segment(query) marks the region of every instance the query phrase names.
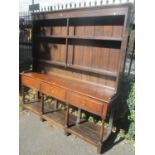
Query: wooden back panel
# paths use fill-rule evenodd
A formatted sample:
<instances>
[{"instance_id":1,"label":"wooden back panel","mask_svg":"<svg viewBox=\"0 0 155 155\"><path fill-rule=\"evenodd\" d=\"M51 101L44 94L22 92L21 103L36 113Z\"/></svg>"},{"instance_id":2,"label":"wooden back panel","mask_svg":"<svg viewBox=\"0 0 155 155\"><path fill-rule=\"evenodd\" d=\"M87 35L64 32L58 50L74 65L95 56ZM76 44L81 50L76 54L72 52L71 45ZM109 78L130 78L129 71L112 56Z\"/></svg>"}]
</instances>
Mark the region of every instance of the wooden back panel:
<instances>
[{"instance_id":1,"label":"wooden back panel","mask_svg":"<svg viewBox=\"0 0 155 155\"><path fill-rule=\"evenodd\" d=\"M98 7L90 8L60 11L37 13L34 15L33 30L33 59L34 57L33 71L41 72L47 74L54 73L58 75L67 77L72 78L94 84L94 90L98 85L112 89L117 92L118 87L120 78L122 65L124 60L124 53L126 45L126 40L129 10L130 6L128 5L120 5L118 6Z\"/></svg>"}]
</instances>

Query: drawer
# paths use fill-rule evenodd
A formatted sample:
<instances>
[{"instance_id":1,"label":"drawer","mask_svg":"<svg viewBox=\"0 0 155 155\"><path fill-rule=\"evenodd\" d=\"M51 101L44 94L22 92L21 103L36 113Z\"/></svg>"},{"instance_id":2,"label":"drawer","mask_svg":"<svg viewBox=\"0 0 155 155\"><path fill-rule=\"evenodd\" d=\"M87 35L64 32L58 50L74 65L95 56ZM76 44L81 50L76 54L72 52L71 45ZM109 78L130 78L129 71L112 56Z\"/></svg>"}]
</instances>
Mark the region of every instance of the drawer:
<instances>
[{"instance_id":1,"label":"drawer","mask_svg":"<svg viewBox=\"0 0 155 155\"><path fill-rule=\"evenodd\" d=\"M71 93L71 92L67 94L67 102L70 104L80 108L87 111L97 115L100 115L101 117L102 113L102 108L103 104L102 103L92 99L88 97L83 96L75 93Z\"/></svg>"},{"instance_id":2,"label":"drawer","mask_svg":"<svg viewBox=\"0 0 155 155\"><path fill-rule=\"evenodd\" d=\"M24 76L22 76L22 85L32 88L34 88L38 90L40 89L40 83L42 83L38 80L34 79L30 77Z\"/></svg>"},{"instance_id":3,"label":"drawer","mask_svg":"<svg viewBox=\"0 0 155 155\"><path fill-rule=\"evenodd\" d=\"M54 86L51 84L43 83L42 82L40 91L45 94L56 98L60 100L65 101L65 89Z\"/></svg>"}]
</instances>

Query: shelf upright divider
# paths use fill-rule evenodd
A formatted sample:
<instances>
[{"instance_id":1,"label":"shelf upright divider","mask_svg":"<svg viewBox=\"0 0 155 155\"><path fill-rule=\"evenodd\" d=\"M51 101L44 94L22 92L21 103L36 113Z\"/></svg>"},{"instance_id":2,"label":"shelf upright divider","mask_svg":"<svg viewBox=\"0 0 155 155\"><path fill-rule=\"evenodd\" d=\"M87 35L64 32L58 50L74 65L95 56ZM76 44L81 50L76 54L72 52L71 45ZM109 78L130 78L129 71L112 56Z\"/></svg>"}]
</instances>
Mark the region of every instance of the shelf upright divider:
<instances>
[{"instance_id":1,"label":"shelf upright divider","mask_svg":"<svg viewBox=\"0 0 155 155\"><path fill-rule=\"evenodd\" d=\"M68 55L68 42L69 28L69 18L67 18L67 28L66 41L66 56L65 65L67 68Z\"/></svg>"},{"instance_id":2,"label":"shelf upright divider","mask_svg":"<svg viewBox=\"0 0 155 155\"><path fill-rule=\"evenodd\" d=\"M74 65L74 61L75 51L75 45L73 43L73 47L72 60L72 65L71 63L72 67ZM73 36L75 36L76 32L76 24L73 28Z\"/></svg>"}]
</instances>

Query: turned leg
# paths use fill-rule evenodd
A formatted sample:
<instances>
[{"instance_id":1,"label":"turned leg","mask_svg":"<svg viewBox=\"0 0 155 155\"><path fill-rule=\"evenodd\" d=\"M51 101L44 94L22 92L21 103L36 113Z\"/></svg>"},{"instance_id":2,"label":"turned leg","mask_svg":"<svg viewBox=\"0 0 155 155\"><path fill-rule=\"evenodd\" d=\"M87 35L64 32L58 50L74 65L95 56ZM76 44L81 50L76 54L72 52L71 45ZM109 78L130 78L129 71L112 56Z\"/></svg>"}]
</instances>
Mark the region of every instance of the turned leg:
<instances>
[{"instance_id":1,"label":"turned leg","mask_svg":"<svg viewBox=\"0 0 155 155\"><path fill-rule=\"evenodd\" d=\"M104 118L102 118L102 122L99 135L100 139L100 141L98 143L97 149L97 153L99 153L99 155L102 151L102 143L103 145L102 141L103 143L104 130Z\"/></svg>"},{"instance_id":2,"label":"turned leg","mask_svg":"<svg viewBox=\"0 0 155 155\"><path fill-rule=\"evenodd\" d=\"M81 114L81 109L78 108L77 117L76 124L77 126L80 122Z\"/></svg>"},{"instance_id":3,"label":"turned leg","mask_svg":"<svg viewBox=\"0 0 155 155\"><path fill-rule=\"evenodd\" d=\"M67 129L69 125L69 104L67 104L65 112L65 129L64 134L68 136L69 134L67 131Z\"/></svg>"}]
</instances>

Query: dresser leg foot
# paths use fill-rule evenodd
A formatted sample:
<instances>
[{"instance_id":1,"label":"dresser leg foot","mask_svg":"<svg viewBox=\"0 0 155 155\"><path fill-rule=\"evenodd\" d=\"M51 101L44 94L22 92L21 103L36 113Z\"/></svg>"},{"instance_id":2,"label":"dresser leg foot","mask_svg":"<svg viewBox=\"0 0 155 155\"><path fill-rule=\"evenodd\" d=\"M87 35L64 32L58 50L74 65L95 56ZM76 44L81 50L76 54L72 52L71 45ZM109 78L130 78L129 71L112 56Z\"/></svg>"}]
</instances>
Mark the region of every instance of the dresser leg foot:
<instances>
[{"instance_id":1,"label":"dresser leg foot","mask_svg":"<svg viewBox=\"0 0 155 155\"><path fill-rule=\"evenodd\" d=\"M71 134L66 131L64 131L64 135L69 136Z\"/></svg>"},{"instance_id":2,"label":"dresser leg foot","mask_svg":"<svg viewBox=\"0 0 155 155\"><path fill-rule=\"evenodd\" d=\"M40 121L42 122L46 121L44 118L40 117Z\"/></svg>"},{"instance_id":3,"label":"dresser leg foot","mask_svg":"<svg viewBox=\"0 0 155 155\"><path fill-rule=\"evenodd\" d=\"M68 129L64 129L64 135L69 136L71 134L66 130Z\"/></svg>"},{"instance_id":4,"label":"dresser leg foot","mask_svg":"<svg viewBox=\"0 0 155 155\"><path fill-rule=\"evenodd\" d=\"M100 154L102 153L102 143L100 142L97 147L97 153Z\"/></svg>"}]
</instances>

